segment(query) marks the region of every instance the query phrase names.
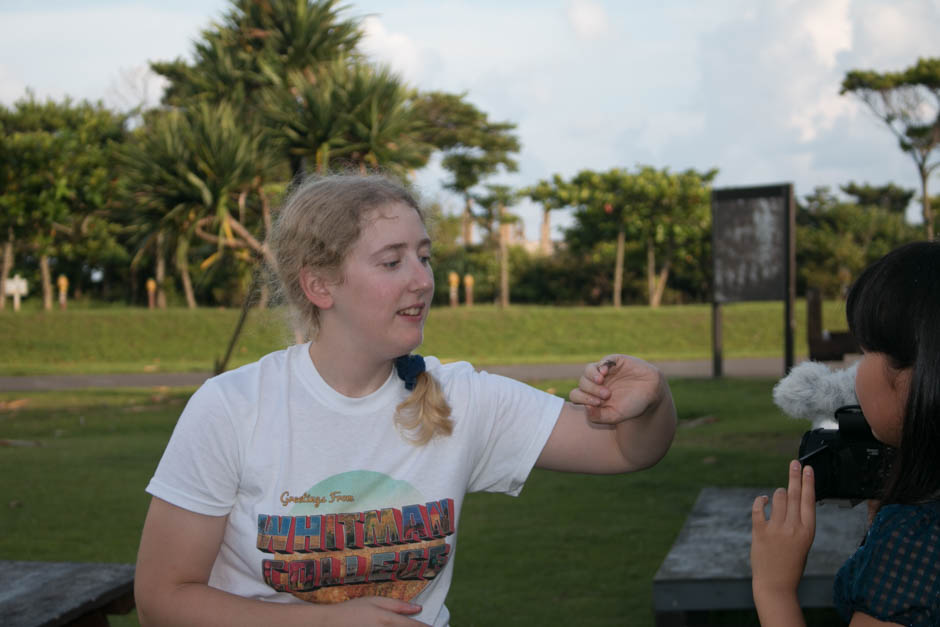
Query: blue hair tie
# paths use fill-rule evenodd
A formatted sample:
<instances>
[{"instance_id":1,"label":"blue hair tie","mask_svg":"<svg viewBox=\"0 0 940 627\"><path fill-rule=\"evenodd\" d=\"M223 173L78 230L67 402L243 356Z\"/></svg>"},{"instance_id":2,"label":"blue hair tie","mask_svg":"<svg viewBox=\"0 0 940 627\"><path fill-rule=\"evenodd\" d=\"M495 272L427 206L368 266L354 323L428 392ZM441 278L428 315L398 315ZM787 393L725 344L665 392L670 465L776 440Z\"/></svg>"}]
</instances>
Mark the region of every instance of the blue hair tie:
<instances>
[{"instance_id":1,"label":"blue hair tie","mask_svg":"<svg viewBox=\"0 0 940 627\"><path fill-rule=\"evenodd\" d=\"M414 354L407 354L399 357L395 359L395 367L398 375L404 382L406 390L411 391L415 388L418 376L426 370L424 358L420 355Z\"/></svg>"}]
</instances>

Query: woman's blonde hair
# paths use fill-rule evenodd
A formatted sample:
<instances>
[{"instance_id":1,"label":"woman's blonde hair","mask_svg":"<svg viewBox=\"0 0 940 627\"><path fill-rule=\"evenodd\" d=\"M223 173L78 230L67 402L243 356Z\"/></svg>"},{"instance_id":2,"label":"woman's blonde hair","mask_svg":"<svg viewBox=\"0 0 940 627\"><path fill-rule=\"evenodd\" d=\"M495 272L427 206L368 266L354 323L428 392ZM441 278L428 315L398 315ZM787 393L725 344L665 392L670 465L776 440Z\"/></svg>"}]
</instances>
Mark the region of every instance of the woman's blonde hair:
<instances>
[{"instance_id":1,"label":"woman's blonde hair","mask_svg":"<svg viewBox=\"0 0 940 627\"><path fill-rule=\"evenodd\" d=\"M266 242L275 263L273 274L277 279L275 288L291 310L292 323L299 340L314 340L320 329L320 310L306 296L301 286L301 272L305 267L318 274L342 281L342 269L346 256L360 236L366 219L371 212L389 204L401 203L414 209L424 224L425 215L415 197L399 183L380 175L359 175L335 174L308 178L301 183L288 195L276 216ZM412 394L396 408L395 421L410 440L418 444L424 444L437 435L450 435L452 431L451 410L437 381L424 371L418 378Z\"/></svg>"}]
</instances>

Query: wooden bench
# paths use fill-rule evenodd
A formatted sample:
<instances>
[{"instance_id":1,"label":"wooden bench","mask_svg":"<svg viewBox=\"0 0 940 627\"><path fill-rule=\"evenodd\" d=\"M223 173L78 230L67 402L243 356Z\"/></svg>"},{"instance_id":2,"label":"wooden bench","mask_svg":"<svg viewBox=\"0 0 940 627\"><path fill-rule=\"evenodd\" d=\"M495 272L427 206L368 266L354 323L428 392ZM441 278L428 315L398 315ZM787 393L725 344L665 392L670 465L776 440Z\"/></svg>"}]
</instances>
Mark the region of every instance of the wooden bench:
<instances>
[{"instance_id":1,"label":"wooden bench","mask_svg":"<svg viewBox=\"0 0 940 627\"><path fill-rule=\"evenodd\" d=\"M5 627L55 627L69 625L76 627L108 626L107 614L128 614L134 607L133 587L134 579L134 566L129 564L15 561L0 561L0 623Z\"/></svg>"}]
</instances>

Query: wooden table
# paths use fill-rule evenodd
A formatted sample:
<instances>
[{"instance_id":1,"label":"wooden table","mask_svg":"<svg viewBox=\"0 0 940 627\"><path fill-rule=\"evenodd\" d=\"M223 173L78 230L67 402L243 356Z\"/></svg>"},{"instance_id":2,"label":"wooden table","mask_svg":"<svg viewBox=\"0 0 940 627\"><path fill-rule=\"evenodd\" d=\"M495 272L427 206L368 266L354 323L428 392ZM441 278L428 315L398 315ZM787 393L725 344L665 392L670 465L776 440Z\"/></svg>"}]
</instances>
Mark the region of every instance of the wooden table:
<instances>
[{"instance_id":1,"label":"wooden table","mask_svg":"<svg viewBox=\"0 0 940 627\"><path fill-rule=\"evenodd\" d=\"M10 561L0 561L0 623L5 627L48 627L70 625L88 627L108 624L107 614L128 614L134 607L133 589L134 566L130 564Z\"/></svg>"},{"instance_id":2,"label":"wooden table","mask_svg":"<svg viewBox=\"0 0 940 627\"><path fill-rule=\"evenodd\" d=\"M755 497L762 494L770 496L773 491L756 488L725 488L707 487L702 490L677 539L654 577L653 584L654 613L657 625L681 625L695 622L695 613L716 610L754 610L749 557L751 537L751 508ZM851 508L830 504L817 504L816 533L798 591L801 606L805 608L832 608L833 577L846 559L854 553L864 536L867 526L867 509L864 504Z\"/></svg>"}]
</instances>

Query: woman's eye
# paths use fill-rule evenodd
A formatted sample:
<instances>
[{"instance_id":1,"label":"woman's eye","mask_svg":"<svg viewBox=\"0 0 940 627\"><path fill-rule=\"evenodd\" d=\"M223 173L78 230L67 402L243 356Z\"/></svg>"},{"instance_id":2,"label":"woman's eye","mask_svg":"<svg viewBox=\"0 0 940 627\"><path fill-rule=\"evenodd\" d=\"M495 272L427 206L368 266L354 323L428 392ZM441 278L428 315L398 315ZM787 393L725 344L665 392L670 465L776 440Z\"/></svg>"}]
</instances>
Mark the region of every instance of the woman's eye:
<instances>
[{"instance_id":1,"label":"woman's eye","mask_svg":"<svg viewBox=\"0 0 940 627\"><path fill-rule=\"evenodd\" d=\"M396 268L400 263L400 260L395 260L391 261L383 262L383 264L382 265L390 269Z\"/></svg>"},{"instance_id":2,"label":"woman's eye","mask_svg":"<svg viewBox=\"0 0 940 627\"><path fill-rule=\"evenodd\" d=\"M431 263L431 256L429 255L424 255L420 256L420 259L423 264L428 265Z\"/></svg>"}]
</instances>

